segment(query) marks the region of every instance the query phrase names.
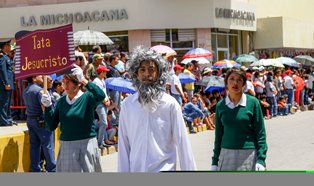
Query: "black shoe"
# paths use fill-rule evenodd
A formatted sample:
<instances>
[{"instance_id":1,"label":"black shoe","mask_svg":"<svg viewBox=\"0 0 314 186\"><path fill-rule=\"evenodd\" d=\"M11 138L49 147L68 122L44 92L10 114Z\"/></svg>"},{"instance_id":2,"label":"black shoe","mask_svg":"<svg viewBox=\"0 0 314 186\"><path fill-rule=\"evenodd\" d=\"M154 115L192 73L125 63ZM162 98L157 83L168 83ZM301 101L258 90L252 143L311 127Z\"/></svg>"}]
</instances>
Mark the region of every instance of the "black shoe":
<instances>
[{"instance_id":1,"label":"black shoe","mask_svg":"<svg viewBox=\"0 0 314 186\"><path fill-rule=\"evenodd\" d=\"M12 125L16 125L17 127L18 123L16 121L12 121L11 123Z\"/></svg>"},{"instance_id":2,"label":"black shoe","mask_svg":"<svg viewBox=\"0 0 314 186\"><path fill-rule=\"evenodd\" d=\"M193 131L190 131L190 134L195 134L197 132Z\"/></svg>"},{"instance_id":3,"label":"black shoe","mask_svg":"<svg viewBox=\"0 0 314 186\"><path fill-rule=\"evenodd\" d=\"M102 149L106 147L108 147L112 146L104 143L103 142L100 146L99 144L99 148Z\"/></svg>"}]
</instances>

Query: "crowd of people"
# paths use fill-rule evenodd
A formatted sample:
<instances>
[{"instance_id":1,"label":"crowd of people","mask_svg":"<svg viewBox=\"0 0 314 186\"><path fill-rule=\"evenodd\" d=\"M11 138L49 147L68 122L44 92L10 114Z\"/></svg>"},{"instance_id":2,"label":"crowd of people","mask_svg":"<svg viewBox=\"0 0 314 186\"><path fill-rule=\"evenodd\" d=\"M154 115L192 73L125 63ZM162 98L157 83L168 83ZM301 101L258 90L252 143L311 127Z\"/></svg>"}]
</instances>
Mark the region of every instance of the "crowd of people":
<instances>
[{"instance_id":1,"label":"crowd of people","mask_svg":"<svg viewBox=\"0 0 314 186\"><path fill-rule=\"evenodd\" d=\"M313 109L313 72L309 69L300 69L292 68L282 69L259 67L249 68L245 67L228 69L212 69L208 67L201 69L196 59L186 64L182 64L176 60L174 55L161 54L143 47L138 47L129 55L125 53L103 53L100 46L93 46L91 54L83 52L78 45L75 49L76 60L70 72L63 74L61 79L52 80L50 76L34 76L27 78L29 84L23 93L26 109L27 123L30 133L30 143L31 171L36 172L43 170L42 162L45 162L44 170L50 172L101 172L99 149L114 145L118 145L118 172L155 172L176 170L176 157L179 156L181 170L197 170L190 142L187 136L186 126L190 134L196 134L195 127L204 125L210 130L215 130L215 138L211 170L217 171L230 170L265 170L267 147L264 120L293 113L297 110ZM104 80L111 77L121 77L131 81L137 92L133 94L108 89ZM209 77L219 77L224 79L223 88L207 90L208 84L203 81ZM60 127L60 147L57 161L54 157L53 131ZM8 113L8 102L1 102L1 125L12 125L13 121L2 112ZM2 94L9 96L12 86L1 76L0 90ZM182 84L179 77L181 73L188 74L195 77L196 81ZM43 91L43 78L47 78L48 92ZM7 54L10 50L5 44L1 44L1 50ZM6 60L1 53L1 66Z\"/></svg>"}]
</instances>

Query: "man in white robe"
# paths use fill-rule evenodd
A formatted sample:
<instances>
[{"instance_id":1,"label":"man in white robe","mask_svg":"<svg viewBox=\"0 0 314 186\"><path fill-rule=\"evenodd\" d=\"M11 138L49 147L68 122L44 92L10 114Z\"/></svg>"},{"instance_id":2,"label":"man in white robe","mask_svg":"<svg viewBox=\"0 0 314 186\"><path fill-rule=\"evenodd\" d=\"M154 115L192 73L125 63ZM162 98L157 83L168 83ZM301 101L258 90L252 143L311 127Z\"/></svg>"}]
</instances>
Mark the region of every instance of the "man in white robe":
<instances>
[{"instance_id":1,"label":"man in white robe","mask_svg":"<svg viewBox=\"0 0 314 186\"><path fill-rule=\"evenodd\" d=\"M190 142L188 138L186 127L183 119L181 107L175 99L165 92L165 84L169 76L167 62L158 54L154 51L138 47L134 52L129 62L130 66L129 71L133 84L137 89L137 93L128 97L122 102L119 123L118 148L118 172L151 172L172 171L176 171L176 163L177 151L179 157L181 170L188 171L192 171L196 170L196 166Z\"/></svg>"}]
</instances>

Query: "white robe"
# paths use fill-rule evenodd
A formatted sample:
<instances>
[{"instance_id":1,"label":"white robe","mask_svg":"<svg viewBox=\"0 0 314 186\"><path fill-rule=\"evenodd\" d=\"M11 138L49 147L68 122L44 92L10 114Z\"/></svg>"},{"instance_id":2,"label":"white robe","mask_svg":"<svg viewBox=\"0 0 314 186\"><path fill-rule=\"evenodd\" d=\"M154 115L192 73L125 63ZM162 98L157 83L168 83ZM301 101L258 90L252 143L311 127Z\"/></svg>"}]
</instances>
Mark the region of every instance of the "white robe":
<instances>
[{"instance_id":1,"label":"white robe","mask_svg":"<svg viewBox=\"0 0 314 186\"><path fill-rule=\"evenodd\" d=\"M119 121L118 140L118 172L149 172L172 171L176 170L176 148L178 152L181 170L191 171L196 170L196 166L191 146L182 114L181 108L177 101L171 96L165 92L160 100L160 104L156 111L152 113L145 110L138 101L138 93L133 95L126 98L122 103Z\"/></svg>"}]
</instances>

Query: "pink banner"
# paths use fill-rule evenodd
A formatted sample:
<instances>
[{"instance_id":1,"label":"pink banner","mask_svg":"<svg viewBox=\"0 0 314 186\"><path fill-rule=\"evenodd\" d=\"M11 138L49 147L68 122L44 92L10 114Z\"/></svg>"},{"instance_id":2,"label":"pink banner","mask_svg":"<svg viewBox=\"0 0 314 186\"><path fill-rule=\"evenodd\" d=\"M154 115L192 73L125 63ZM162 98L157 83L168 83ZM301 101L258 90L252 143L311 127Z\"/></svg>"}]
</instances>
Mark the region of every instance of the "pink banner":
<instances>
[{"instance_id":1,"label":"pink banner","mask_svg":"<svg viewBox=\"0 0 314 186\"><path fill-rule=\"evenodd\" d=\"M30 32L19 38L17 38L16 43L15 66L15 79L20 79L36 75L48 75L63 71L70 68L75 61L74 45L73 36L73 31L72 24L55 28L38 30Z\"/></svg>"}]
</instances>

